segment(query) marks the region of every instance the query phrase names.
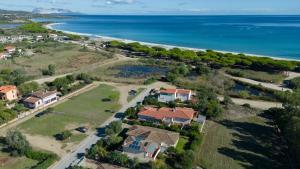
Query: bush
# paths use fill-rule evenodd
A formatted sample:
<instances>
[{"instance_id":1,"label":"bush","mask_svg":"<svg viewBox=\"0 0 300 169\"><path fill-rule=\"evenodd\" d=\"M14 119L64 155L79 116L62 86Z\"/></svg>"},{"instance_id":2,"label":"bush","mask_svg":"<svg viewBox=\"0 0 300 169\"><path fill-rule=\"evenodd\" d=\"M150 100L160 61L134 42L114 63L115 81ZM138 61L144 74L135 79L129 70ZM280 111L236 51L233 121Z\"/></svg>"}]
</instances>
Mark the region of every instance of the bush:
<instances>
[{"instance_id":1,"label":"bush","mask_svg":"<svg viewBox=\"0 0 300 169\"><path fill-rule=\"evenodd\" d=\"M57 139L62 141L67 139L71 137L72 135L72 134L69 130L65 130L67 131L63 131L62 133L56 135L56 137Z\"/></svg>"},{"instance_id":2,"label":"bush","mask_svg":"<svg viewBox=\"0 0 300 169\"><path fill-rule=\"evenodd\" d=\"M6 143L11 154L15 156L21 156L25 154L30 148L31 150L31 148L28 141L27 141L25 136L24 136L18 131L14 131L10 130L7 134L6 138L5 139Z\"/></svg>"}]
</instances>

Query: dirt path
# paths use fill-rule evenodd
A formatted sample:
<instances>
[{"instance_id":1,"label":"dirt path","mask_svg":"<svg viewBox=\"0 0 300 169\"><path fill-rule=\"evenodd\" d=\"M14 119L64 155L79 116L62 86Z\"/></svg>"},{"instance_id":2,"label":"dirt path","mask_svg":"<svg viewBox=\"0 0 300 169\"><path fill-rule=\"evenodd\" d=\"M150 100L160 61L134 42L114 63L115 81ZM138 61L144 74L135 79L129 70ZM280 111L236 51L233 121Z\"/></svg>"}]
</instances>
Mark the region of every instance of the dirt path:
<instances>
[{"instance_id":1,"label":"dirt path","mask_svg":"<svg viewBox=\"0 0 300 169\"><path fill-rule=\"evenodd\" d=\"M288 72L289 76L284 80L290 80L295 78L300 77L300 73L294 72Z\"/></svg>"},{"instance_id":2,"label":"dirt path","mask_svg":"<svg viewBox=\"0 0 300 169\"><path fill-rule=\"evenodd\" d=\"M292 90L286 87L281 84L278 85L278 84L269 83L257 81L245 78L239 77L237 77L224 73L225 76L230 78L236 80L247 83L255 85L260 85L266 88L273 89L271 90L284 91L292 91Z\"/></svg>"},{"instance_id":3,"label":"dirt path","mask_svg":"<svg viewBox=\"0 0 300 169\"><path fill-rule=\"evenodd\" d=\"M280 108L282 107L282 103L278 102L274 102L259 100L252 100L236 98L232 98L232 100L235 104L239 105L250 104L251 107L260 109L265 110L270 109L268 108L276 107ZM219 100L223 100L223 96L218 96Z\"/></svg>"}]
</instances>

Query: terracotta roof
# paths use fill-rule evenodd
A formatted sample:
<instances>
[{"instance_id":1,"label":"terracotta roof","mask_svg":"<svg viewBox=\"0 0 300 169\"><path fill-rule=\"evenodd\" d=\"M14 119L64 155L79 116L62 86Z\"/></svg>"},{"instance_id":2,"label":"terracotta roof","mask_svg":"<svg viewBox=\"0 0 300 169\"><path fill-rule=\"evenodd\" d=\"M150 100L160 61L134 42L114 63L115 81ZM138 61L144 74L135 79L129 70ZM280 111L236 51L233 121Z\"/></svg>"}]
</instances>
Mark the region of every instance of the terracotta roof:
<instances>
[{"instance_id":1,"label":"terracotta roof","mask_svg":"<svg viewBox=\"0 0 300 169\"><path fill-rule=\"evenodd\" d=\"M137 114L140 115L151 117L156 119L161 120L165 118L176 118L189 119L193 119L194 116L196 112L193 109L189 108L162 108L158 109L156 108L149 107L145 108Z\"/></svg>"},{"instance_id":2,"label":"terracotta roof","mask_svg":"<svg viewBox=\"0 0 300 169\"><path fill-rule=\"evenodd\" d=\"M58 92L56 91L40 91L32 93L32 96L35 97L41 98L45 98Z\"/></svg>"},{"instance_id":3,"label":"terracotta roof","mask_svg":"<svg viewBox=\"0 0 300 169\"><path fill-rule=\"evenodd\" d=\"M178 93L179 94L190 94L191 92L191 90L181 89L164 89L160 90L160 93L174 94Z\"/></svg>"},{"instance_id":4,"label":"terracotta roof","mask_svg":"<svg viewBox=\"0 0 300 169\"><path fill-rule=\"evenodd\" d=\"M160 93L175 94L177 89L164 89L160 90Z\"/></svg>"},{"instance_id":5,"label":"terracotta roof","mask_svg":"<svg viewBox=\"0 0 300 169\"><path fill-rule=\"evenodd\" d=\"M6 86L1 86L0 89L0 93L6 93L12 90L17 90L17 87L12 85L8 85Z\"/></svg>"},{"instance_id":6,"label":"terracotta roof","mask_svg":"<svg viewBox=\"0 0 300 169\"><path fill-rule=\"evenodd\" d=\"M134 140L135 137L144 138L142 139L146 142L154 142L159 144L164 143L168 145L174 145L177 141L179 138L179 133L169 131L161 129L143 126L136 125L132 127L131 127L127 133L128 137L129 136L126 140L130 142L130 140ZM127 141L126 143L128 143Z\"/></svg>"},{"instance_id":7,"label":"terracotta roof","mask_svg":"<svg viewBox=\"0 0 300 169\"><path fill-rule=\"evenodd\" d=\"M15 47L13 46L6 46L4 49L6 50L15 49Z\"/></svg>"},{"instance_id":8,"label":"terracotta roof","mask_svg":"<svg viewBox=\"0 0 300 169\"><path fill-rule=\"evenodd\" d=\"M35 104L35 103L39 101L41 99L34 97L29 97L25 99L24 102L31 103Z\"/></svg>"},{"instance_id":9,"label":"terracotta roof","mask_svg":"<svg viewBox=\"0 0 300 169\"><path fill-rule=\"evenodd\" d=\"M177 89L177 93L180 94L190 94L191 92L191 90L181 89Z\"/></svg>"}]
</instances>

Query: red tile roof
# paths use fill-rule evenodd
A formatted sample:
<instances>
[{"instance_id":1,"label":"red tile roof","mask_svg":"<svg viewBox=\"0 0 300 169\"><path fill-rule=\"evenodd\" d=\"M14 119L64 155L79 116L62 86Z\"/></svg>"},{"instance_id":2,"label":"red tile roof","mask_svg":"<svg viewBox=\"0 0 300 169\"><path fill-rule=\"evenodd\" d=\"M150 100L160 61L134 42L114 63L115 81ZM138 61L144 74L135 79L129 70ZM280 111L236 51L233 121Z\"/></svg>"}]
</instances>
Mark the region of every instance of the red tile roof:
<instances>
[{"instance_id":1,"label":"red tile roof","mask_svg":"<svg viewBox=\"0 0 300 169\"><path fill-rule=\"evenodd\" d=\"M3 49L8 50L15 49L15 47L13 46L7 46Z\"/></svg>"},{"instance_id":2,"label":"red tile roof","mask_svg":"<svg viewBox=\"0 0 300 169\"><path fill-rule=\"evenodd\" d=\"M190 94L191 92L191 90L181 89L162 89L161 91L160 89L160 93L173 94L177 94L175 93L182 94Z\"/></svg>"},{"instance_id":3,"label":"red tile roof","mask_svg":"<svg viewBox=\"0 0 300 169\"><path fill-rule=\"evenodd\" d=\"M160 90L160 93L175 94L177 89L164 89Z\"/></svg>"},{"instance_id":4,"label":"red tile roof","mask_svg":"<svg viewBox=\"0 0 300 169\"><path fill-rule=\"evenodd\" d=\"M177 89L177 93L180 94L190 94L191 92L191 90L179 89Z\"/></svg>"},{"instance_id":5,"label":"red tile roof","mask_svg":"<svg viewBox=\"0 0 300 169\"><path fill-rule=\"evenodd\" d=\"M164 108L156 109L158 108L146 107L148 108L143 108L145 109L141 111L137 114L139 115L151 117L156 119L161 120L165 118L176 118L189 119L193 119L194 116L196 112L193 109L189 108Z\"/></svg>"},{"instance_id":6,"label":"red tile roof","mask_svg":"<svg viewBox=\"0 0 300 169\"><path fill-rule=\"evenodd\" d=\"M8 85L6 86L1 86L0 89L0 93L6 93L12 90L17 90L17 87L12 85Z\"/></svg>"}]
</instances>

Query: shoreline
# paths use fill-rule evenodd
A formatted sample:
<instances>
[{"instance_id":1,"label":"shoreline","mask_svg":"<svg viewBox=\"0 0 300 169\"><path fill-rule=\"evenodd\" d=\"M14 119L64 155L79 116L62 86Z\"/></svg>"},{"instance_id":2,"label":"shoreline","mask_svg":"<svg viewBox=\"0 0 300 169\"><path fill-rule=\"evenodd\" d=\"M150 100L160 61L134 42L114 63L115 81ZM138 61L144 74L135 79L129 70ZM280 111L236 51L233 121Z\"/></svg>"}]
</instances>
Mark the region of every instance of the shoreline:
<instances>
[{"instance_id":1,"label":"shoreline","mask_svg":"<svg viewBox=\"0 0 300 169\"><path fill-rule=\"evenodd\" d=\"M96 40L109 41L115 40L118 41L125 43L130 43L137 42L143 45L149 46L151 47L158 46L166 49L179 48L185 50L201 51L205 51L208 49L197 48L187 47L172 45L163 44L147 42L133 40L118 38L111 37L98 35L91 34L85 33L81 33L63 30L53 28L53 26L57 25L66 24L64 23L50 23L45 25L44 26L44 27L51 30L60 31L68 34L72 34L82 36L87 36L92 38ZM286 58L271 56L260 55L256 54L246 53L237 52L227 51L217 50L211 49L214 51L222 53L226 53L239 54L243 54L250 57L264 57L276 60L295 61L300 62L300 59L294 59Z\"/></svg>"}]
</instances>

